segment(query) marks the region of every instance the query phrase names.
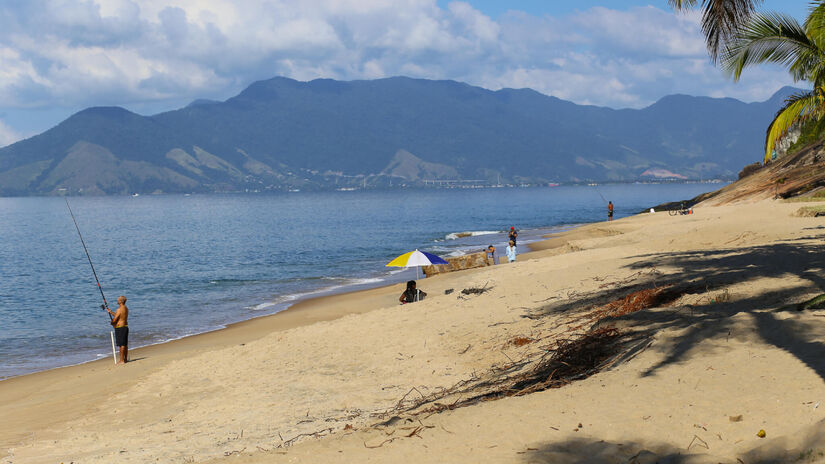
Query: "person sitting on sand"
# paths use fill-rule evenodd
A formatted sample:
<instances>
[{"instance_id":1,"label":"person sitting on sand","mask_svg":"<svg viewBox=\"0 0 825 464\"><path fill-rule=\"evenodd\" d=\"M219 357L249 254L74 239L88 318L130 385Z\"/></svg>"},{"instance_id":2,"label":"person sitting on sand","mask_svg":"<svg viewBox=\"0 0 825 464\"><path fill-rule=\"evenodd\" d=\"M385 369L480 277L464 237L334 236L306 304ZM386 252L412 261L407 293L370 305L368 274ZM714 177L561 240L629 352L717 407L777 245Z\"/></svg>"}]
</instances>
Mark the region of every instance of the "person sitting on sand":
<instances>
[{"instance_id":1,"label":"person sitting on sand","mask_svg":"<svg viewBox=\"0 0 825 464\"><path fill-rule=\"evenodd\" d=\"M112 317L111 323L114 328L116 344L119 348L120 358L117 364L125 364L128 360L128 335L129 331L128 324L128 308L125 304L127 300L125 296L119 296L117 300L119 306L115 312L113 312L107 307L105 308Z\"/></svg>"},{"instance_id":2,"label":"person sitting on sand","mask_svg":"<svg viewBox=\"0 0 825 464\"><path fill-rule=\"evenodd\" d=\"M497 264L495 253L496 249L492 244L487 247L486 251L486 255L488 262L488 264L491 260L493 265Z\"/></svg>"},{"instance_id":3,"label":"person sitting on sand","mask_svg":"<svg viewBox=\"0 0 825 464\"><path fill-rule=\"evenodd\" d=\"M416 281L411 280L407 282L407 288L402 294L399 300L402 304L411 303L422 300L426 297L426 293L416 288Z\"/></svg>"},{"instance_id":4,"label":"person sitting on sand","mask_svg":"<svg viewBox=\"0 0 825 464\"><path fill-rule=\"evenodd\" d=\"M516 247L514 241L510 240L506 249L506 254L508 258L508 262L512 263L516 261L516 256L517 252Z\"/></svg>"}]
</instances>

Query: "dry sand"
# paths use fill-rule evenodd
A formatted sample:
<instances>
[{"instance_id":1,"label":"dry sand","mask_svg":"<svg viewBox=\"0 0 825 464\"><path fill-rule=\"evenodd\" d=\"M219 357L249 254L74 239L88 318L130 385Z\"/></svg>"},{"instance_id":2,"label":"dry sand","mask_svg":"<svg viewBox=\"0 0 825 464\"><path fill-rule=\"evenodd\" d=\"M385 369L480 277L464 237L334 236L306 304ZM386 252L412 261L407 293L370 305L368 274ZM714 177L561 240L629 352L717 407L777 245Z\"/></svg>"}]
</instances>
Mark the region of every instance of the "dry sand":
<instances>
[{"instance_id":1,"label":"dry sand","mask_svg":"<svg viewBox=\"0 0 825 464\"><path fill-rule=\"evenodd\" d=\"M825 461L825 311L796 312L793 305L825 290L824 220L792 216L800 205L765 201L755 204L696 208L693 216L649 214L585 226L540 244L515 263L436 276L419 284L431 297L415 305L397 305L401 285L306 301L280 314L243 323L219 331L132 352L134 362L120 368L103 361L0 381L0 455L3 463L368 462L504 462L521 463L614 462L745 463ZM559 339L580 337L595 320L594 309L638 289L669 285L688 290L676 302L627 315L612 323L623 330L644 330L650 338L634 356L592 376L559 388L413 417L402 415L384 427L375 424L394 415L399 400L435 394L467 380L487 376L492 369L534 363ZM460 289L485 286L492 289L480 295L460 296ZM520 346L511 343L517 336L536 341ZM448 395L444 405L462 399Z\"/></svg>"}]
</instances>

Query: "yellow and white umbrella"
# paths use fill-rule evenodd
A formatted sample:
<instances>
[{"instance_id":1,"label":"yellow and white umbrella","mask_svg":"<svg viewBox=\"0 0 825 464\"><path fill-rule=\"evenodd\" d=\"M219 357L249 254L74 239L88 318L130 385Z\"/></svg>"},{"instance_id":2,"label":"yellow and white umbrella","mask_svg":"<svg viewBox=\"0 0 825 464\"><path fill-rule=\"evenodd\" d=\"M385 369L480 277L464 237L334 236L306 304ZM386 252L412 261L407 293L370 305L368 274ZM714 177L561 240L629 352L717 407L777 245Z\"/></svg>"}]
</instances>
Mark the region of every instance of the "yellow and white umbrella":
<instances>
[{"instance_id":1,"label":"yellow and white umbrella","mask_svg":"<svg viewBox=\"0 0 825 464\"><path fill-rule=\"evenodd\" d=\"M390 267L416 267L416 278L418 278L418 268L421 266L440 264L448 264L447 261L436 255L420 251L416 249L416 250L403 254L394 259L385 266Z\"/></svg>"}]
</instances>

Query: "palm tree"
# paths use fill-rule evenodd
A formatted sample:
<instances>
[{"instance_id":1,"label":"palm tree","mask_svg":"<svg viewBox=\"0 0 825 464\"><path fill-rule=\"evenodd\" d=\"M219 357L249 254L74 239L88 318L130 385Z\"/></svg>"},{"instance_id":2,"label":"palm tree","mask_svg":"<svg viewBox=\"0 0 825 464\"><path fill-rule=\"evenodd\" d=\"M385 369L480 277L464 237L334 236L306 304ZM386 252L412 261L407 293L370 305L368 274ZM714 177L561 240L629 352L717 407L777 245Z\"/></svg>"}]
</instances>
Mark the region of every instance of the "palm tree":
<instances>
[{"instance_id":1,"label":"palm tree","mask_svg":"<svg viewBox=\"0 0 825 464\"><path fill-rule=\"evenodd\" d=\"M804 24L800 25L793 17L778 13L754 13L749 21L741 27L730 39L721 57L722 68L731 74L736 81L740 78L744 68L763 63L776 63L787 67L795 81L807 81L813 84L812 90L798 93L787 99L784 107L776 114L767 131L765 161L769 160L777 141L783 137L794 124L811 118L818 120L825 116L825 0L812 4L811 11Z\"/></svg>"},{"instance_id":2,"label":"palm tree","mask_svg":"<svg viewBox=\"0 0 825 464\"><path fill-rule=\"evenodd\" d=\"M733 38L737 30L746 23L754 12L757 5L762 3L762 0L700 0L668 0L668 4L673 8L680 10L694 9L697 5L701 5L702 11L702 27L711 59L716 63L720 53L725 47L729 40Z\"/></svg>"}]
</instances>

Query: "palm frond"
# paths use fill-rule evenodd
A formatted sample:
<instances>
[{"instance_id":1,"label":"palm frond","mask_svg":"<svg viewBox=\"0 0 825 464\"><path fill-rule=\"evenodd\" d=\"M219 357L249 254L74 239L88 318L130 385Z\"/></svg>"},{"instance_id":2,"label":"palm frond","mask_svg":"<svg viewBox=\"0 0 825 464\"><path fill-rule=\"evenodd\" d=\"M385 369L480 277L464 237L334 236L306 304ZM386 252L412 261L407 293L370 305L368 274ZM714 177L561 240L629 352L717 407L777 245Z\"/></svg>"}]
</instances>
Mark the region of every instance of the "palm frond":
<instances>
[{"instance_id":1,"label":"palm frond","mask_svg":"<svg viewBox=\"0 0 825 464\"><path fill-rule=\"evenodd\" d=\"M766 133L765 162L769 161L776 144L781 138L785 136L790 128L796 123L803 119L812 118L817 119L821 119L825 113L825 89L819 87L811 91L798 93L793 95L787 99L784 107L777 112Z\"/></svg>"},{"instance_id":2,"label":"palm frond","mask_svg":"<svg viewBox=\"0 0 825 464\"><path fill-rule=\"evenodd\" d=\"M768 62L777 63L788 67L797 79L807 79L806 72L819 58L820 49L808 36L804 27L791 16L778 13L756 13L748 22L740 28L725 49L721 59L722 68L738 80L745 67Z\"/></svg>"},{"instance_id":3,"label":"palm frond","mask_svg":"<svg viewBox=\"0 0 825 464\"><path fill-rule=\"evenodd\" d=\"M718 62L721 53L740 27L746 23L755 10L756 6L761 4L763 0L701 0L702 16L702 27L710 57L714 62ZM679 10L693 9L699 4L699 0L668 0L668 4L673 8Z\"/></svg>"},{"instance_id":4,"label":"palm frond","mask_svg":"<svg viewBox=\"0 0 825 464\"><path fill-rule=\"evenodd\" d=\"M819 1L815 2L812 2L810 12L807 18L806 18L804 26L809 37L822 48L825 46L825 2Z\"/></svg>"},{"instance_id":5,"label":"palm frond","mask_svg":"<svg viewBox=\"0 0 825 464\"><path fill-rule=\"evenodd\" d=\"M741 26L747 22L758 4L763 2L759 0L707 0L703 2L704 8L702 22L702 26L711 59L715 62L718 62L719 55Z\"/></svg>"}]
</instances>

